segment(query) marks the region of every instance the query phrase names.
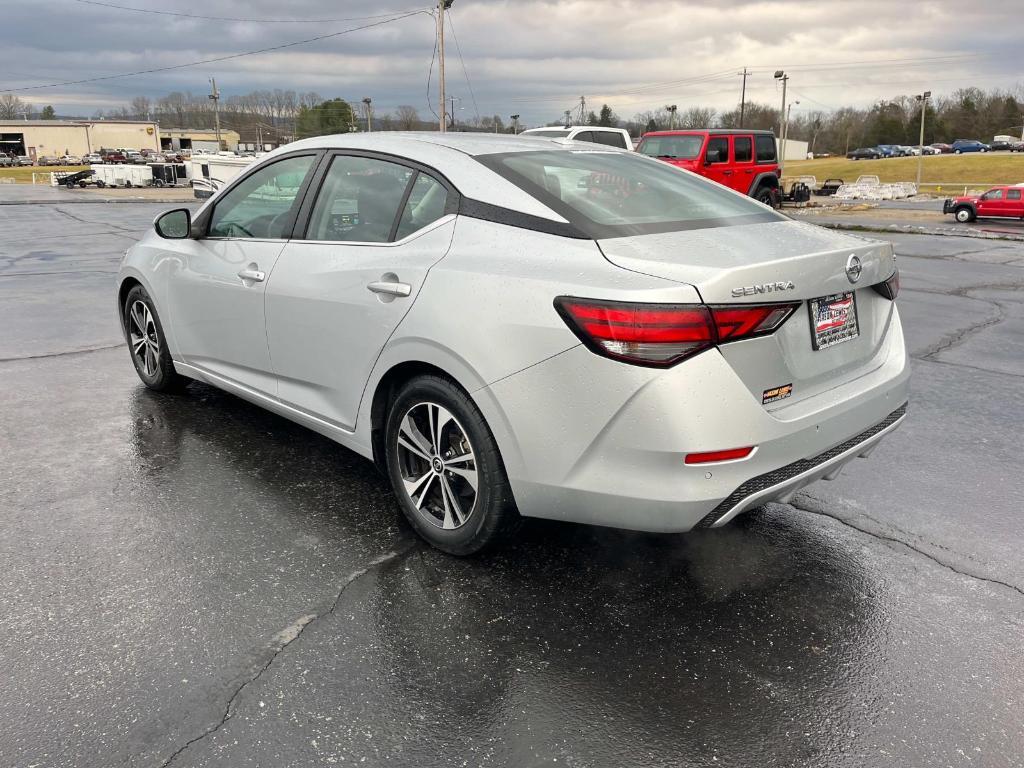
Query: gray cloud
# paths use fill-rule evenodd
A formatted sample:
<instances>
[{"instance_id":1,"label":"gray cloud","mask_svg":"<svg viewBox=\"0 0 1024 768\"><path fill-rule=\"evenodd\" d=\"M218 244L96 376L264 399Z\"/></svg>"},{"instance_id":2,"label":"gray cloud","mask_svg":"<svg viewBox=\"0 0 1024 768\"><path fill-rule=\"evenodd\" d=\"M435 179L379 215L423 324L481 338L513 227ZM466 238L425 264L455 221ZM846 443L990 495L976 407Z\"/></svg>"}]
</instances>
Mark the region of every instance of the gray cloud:
<instances>
[{"instance_id":1,"label":"gray cloud","mask_svg":"<svg viewBox=\"0 0 1024 768\"><path fill-rule=\"evenodd\" d=\"M739 98L739 79L734 73L746 65L756 71L748 83L748 98L773 103L779 98L770 71L781 66L791 71L790 86L804 109L870 103L878 99L928 88L940 94L967 85L1020 89L1019 70L1007 64L1020 55L1020 0L989 0L966 9L960 0L900 4L879 0L833 0L657 2L530 2L455 0L453 19L481 114L520 112L530 124L556 118L582 93L595 105L607 100L622 117L671 102L731 108ZM276 45L367 23L270 24L206 21L123 11L66 0L38 0L7 7L0 33L0 90L162 67ZM125 104L135 95L159 96L174 89L202 93L213 75L225 96L260 88L286 88L354 99L370 94L381 111L408 103L427 113L426 80L434 43L432 18L421 15L288 50L167 72L19 93L36 104L53 104L63 114ZM160 10L248 18L339 18L415 8L417 0L369 3L346 0L205 0L109 0L114 3ZM472 102L454 46L449 38L448 87L471 113Z\"/></svg>"}]
</instances>

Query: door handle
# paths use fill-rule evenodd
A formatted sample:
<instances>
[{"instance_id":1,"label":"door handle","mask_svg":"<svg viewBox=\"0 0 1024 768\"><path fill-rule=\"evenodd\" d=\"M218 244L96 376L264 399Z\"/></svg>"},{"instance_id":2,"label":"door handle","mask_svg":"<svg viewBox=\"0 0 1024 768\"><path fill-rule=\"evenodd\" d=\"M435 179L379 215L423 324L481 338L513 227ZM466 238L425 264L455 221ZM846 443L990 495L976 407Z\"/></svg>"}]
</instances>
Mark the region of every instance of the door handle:
<instances>
[{"instance_id":1,"label":"door handle","mask_svg":"<svg viewBox=\"0 0 1024 768\"><path fill-rule=\"evenodd\" d=\"M253 267L248 267L241 270L236 275L243 280L248 280L256 282L261 282L265 280L266 276L265 272L259 270Z\"/></svg>"},{"instance_id":2,"label":"door handle","mask_svg":"<svg viewBox=\"0 0 1024 768\"><path fill-rule=\"evenodd\" d=\"M369 282L367 289L374 293L400 297L407 297L411 295L412 287L408 284L395 281L382 281Z\"/></svg>"},{"instance_id":3,"label":"door handle","mask_svg":"<svg viewBox=\"0 0 1024 768\"><path fill-rule=\"evenodd\" d=\"M726 176L734 174L732 170L724 170L723 173L723 175L727 175Z\"/></svg>"}]
</instances>

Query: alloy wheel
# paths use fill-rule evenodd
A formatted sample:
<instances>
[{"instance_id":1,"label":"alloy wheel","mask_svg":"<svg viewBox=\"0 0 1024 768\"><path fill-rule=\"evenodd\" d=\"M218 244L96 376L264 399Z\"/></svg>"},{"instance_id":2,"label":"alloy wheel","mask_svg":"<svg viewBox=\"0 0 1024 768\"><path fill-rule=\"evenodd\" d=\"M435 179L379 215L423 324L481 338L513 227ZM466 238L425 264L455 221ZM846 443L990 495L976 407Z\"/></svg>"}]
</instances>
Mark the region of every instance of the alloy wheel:
<instances>
[{"instance_id":1,"label":"alloy wheel","mask_svg":"<svg viewBox=\"0 0 1024 768\"><path fill-rule=\"evenodd\" d=\"M160 364L160 343L155 321L151 311L145 302L137 300L132 304L129 314L129 334L132 353L137 363L146 376L153 377L159 372Z\"/></svg>"},{"instance_id":2,"label":"alloy wheel","mask_svg":"<svg viewBox=\"0 0 1024 768\"><path fill-rule=\"evenodd\" d=\"M396 448L399 470L406 495L424 520L437 527L448 530L460 528L469 520L476 506L479 477L475 453L466 432L455 416L445 406L432 402L420 402L409 408L402 417L398 431Z\"/></svg>"}]
</instances>

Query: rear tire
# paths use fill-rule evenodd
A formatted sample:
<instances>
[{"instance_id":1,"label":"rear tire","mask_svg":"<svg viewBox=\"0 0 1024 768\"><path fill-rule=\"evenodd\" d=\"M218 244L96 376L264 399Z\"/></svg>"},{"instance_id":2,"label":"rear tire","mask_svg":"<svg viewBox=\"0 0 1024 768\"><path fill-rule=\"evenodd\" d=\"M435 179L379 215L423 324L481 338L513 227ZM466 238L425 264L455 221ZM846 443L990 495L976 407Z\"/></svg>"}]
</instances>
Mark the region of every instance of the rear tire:
<instances>
[{"instance_id":1,"label":"rear tire","mask_svg":"<svg viewBox=\"0 0 1024 768\"><path fill-rule=\"evenodd\" d=\"M412 379L401 388L389 408L385 434L385 447L388 476L405 516L419 535L436 548L453 555L466 556L495 545L511 536L519 528L520 520L497 444L479 409L462 389L449 379L436 375L423 375Z\"/></svg>"},{"instance_id":2,"label":"rear tire","mask_svg":"<svg viewBox=\"0 0 1024 768\"><path fill-rule=\"evenodd\" d=\"M150 389L163 392L182 391L189 380L176 372L168 348L165 335L154 303L144 287L137 285L129 291L122 309L122 320L129 346L129 352L140 379Z\"/></svg>"},{"instance_id":3,"label":"rear tire","mask_svg":"<svg viewBox=\"0 0 1024 768\"><path fill-rule=\"evenodd\" d=\"M761 203L769 206L774 209L776 206L776 200L775 195L770 187L761 187L755 192L754 199Z\"/></svg>"}]
</instances>

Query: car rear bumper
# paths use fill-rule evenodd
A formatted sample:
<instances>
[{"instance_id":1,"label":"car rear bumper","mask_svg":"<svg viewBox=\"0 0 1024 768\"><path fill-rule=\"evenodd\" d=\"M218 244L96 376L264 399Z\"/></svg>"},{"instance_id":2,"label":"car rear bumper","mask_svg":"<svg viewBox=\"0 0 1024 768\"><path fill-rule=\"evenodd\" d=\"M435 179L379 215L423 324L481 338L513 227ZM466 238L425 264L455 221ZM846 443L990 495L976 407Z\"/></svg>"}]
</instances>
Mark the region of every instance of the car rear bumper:
<instances>
[{"instance_id":1,"label":"car rear bumper","mask_svg":"<svg viewBox=\"0 0 1024 768\"><path fill-rule=\"evenodd\" d=\"M495 384L477 395L489 423L503 422L496 432L519 510L525 515L654 532L678 532L722 525L744 511L771 501L788 499L801 488L822 478L832 479L856 457L865 456L903 421L909 391L909 366L897 313L874 368L821 394L770 411L740 381L721 353L714 349L664 371L621 365L578 347ZM756 446L752 454L745 459L701 465L685 465L686 453Z\"/></svg>"}]
</instances>

